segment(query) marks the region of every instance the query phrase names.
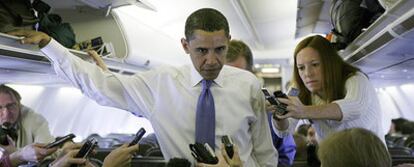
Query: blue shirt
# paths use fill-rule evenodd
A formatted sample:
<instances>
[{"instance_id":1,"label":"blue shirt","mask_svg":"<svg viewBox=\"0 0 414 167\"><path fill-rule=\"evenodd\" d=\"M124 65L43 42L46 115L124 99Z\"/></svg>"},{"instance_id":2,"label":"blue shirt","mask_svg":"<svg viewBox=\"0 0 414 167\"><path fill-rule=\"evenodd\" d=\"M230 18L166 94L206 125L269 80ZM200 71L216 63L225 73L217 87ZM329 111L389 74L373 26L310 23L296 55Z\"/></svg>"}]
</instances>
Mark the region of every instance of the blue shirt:
<instances>
[{"instance_id":1,"label":"blue shirt","mask_svg":"<svg viewBox=\"0 0 414 167\"><path fill-rule=\"evenodd\" d=\"M289 166L293 164L294 159L296 151L296 145L294 141L292 133L287 136L282 138L278 137L272 128L271 128L270 128L272 139L273 144L276 149L277 149L279 157L278 160L279 167L281 165L287 165ZM272 120L271 122L272 117L272 113L270 112L268 112L268 120L270 127L272 127Z\"/></svg>"}]
</instances>

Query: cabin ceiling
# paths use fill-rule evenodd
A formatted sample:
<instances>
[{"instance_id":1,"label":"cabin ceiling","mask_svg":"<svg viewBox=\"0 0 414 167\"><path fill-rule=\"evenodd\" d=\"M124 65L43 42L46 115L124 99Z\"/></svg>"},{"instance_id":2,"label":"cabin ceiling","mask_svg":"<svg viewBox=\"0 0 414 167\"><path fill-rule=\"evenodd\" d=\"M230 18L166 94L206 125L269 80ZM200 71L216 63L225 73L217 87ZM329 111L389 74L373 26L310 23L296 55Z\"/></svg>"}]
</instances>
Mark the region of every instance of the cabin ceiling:
<instances>
[{"instance_id":1,"label":"cabin ceiling","mask_svg":"<svg viewBox=\"0 0 414 167\"><path fill-rule=\"evenodd\" d=\"M378 87L382 87L392 85L398 85L404 83L414 83L414 49L413 45L414 37L414 1L410 0L401 0L397 3L380 17L346 48L338 53L347 61L357 66L368 75L372 82ZM317 33L326 34L330 32L332 28L330 21L330 10L331 0L298 0L298 9L296 30L295 37L299 38L312 33Z\"/></svg>"},{"instance_id":2,"label":"cabin ceiling","mask_svg":"<svg viewBox=\"0 0 414 167\"><path fill-rule=\"evenodd\" d=\"M294 47L297 42L296 38L301 38L312 33L318 33L327 34L331 29L329 13L330 0L300 0L296 1L266 0L255 1L249 0L227 0L223 1L201 0L139 0L143 5L135 5L116 7L112 11L121 11L132 17L137 24L146 26L162 36L168 37L159 40L169 40L166 46L161 46L157 43L152 41L143 41L160 50L174 48L180 52L171 52L167 51L159 53L172 53L184 56L184 52L180 47L180 40L184 35L184 21L190 13L198 9L208 7L219 9L229 20L232 38L242 40L252 48L254 54L255 62L260 64L278 62L289 63L288 59L292 57ZM413 82L414 74L414 51L412 45L414 37L413 21L414 1L408 0L400 0L396 8L389 11L386 16L369 28L367 33L351 44L353 48L366 47L351 56L347 56L355 51L351 49L347 49L341 54L347 61L356 65L369 75L372 80L385 85L389 85L398 82ZM75 0L65 1L43 0L57 10L67 10L65 9L84 11L95 1L97 5L91 8L99 9L104 16L106 9L102 4L110 2L110 0L105 1L99 0ZM141 41L149 38L137 38L125 41L138 53L142 53L142 49L155 50L138 44L134 40ZM388 36L387 40L380 38L373 40L370 39L377 34ZM393 23L398 17L406 20L400 24ZM136 33L133 29L123 32L129 36ZM118 2L128 2L133 0L112 0ZM186 58L175 55L172 59ZM387 26L387 32L381 31Z\"/></svg>"},{"instance_id":3,"label":"cabin ceiling","mask_svg":"<svg viewBox=\"0 0 414 167\"><path fill-rule=\"evenodd\" d=\"M229 20L232 38L242 40L248 44L252 49L254 53L255 59L269 59L290 58L293 48L296 43L294 36L295 36L296 15L297 1L273 0L262 0L258 1L246 0L227 0L223 1L203 0L146 0L141 1L153 7L153 10L148 10L148 8L137 7L132 15L136 16L136 21L141 22L151 27L156 31L163 33L179 44L180 39L184 36L184 25L186 17L192 12L200 8L209 7L217 9L222 12ZM76 9L95 0L82 0L62 1L44 0L56 9ZM124 6L119 8L125 8Z\"/></svg>"}]
</instances>

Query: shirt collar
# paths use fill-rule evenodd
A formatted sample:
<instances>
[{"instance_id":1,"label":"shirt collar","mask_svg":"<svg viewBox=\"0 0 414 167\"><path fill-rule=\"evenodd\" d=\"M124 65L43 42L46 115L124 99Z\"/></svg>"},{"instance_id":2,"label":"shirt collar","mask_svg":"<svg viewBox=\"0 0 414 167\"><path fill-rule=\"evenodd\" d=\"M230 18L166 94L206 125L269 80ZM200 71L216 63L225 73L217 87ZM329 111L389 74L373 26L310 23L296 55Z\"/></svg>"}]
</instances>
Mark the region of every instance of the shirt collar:
<instances>
[{"instance_id":1,"label":"shirt collar","mask_svg":"<svg viewBox=\"0 0 414 167\"><path fill-rule=\"evenodd\" d=\"M190 77L191 86L194 87L198 84L203 80L203 78L195 68L194 65L191 64L190 66L191 70L191 79ZM218 76L214 81L214 83L220 87L223 87L223 70L225 69L225 65L220 72Z\"/></svg>"}]
</instances>

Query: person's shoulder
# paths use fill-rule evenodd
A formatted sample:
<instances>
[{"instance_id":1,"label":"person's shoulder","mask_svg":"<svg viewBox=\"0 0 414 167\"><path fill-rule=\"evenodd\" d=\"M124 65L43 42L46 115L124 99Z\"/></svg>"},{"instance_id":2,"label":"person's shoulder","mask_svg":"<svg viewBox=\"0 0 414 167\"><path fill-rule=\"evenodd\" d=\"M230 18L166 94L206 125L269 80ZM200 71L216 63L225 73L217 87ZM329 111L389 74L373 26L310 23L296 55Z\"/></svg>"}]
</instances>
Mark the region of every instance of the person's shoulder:
<instances>
[{"instance_id":1,"label":"person's shoulder","mask_svg":"<svg viewBox=\"0 0 414 167\"><path fill-rule=\"evenodd\" d=\"M22 105L22 111L21 109L22 117L22 122L25 123L33 124L37 124L41 123L46 122L46 120L41 114L37 113L32 109L26 106Z\"/></svg>"},{"instance_id":2,"label":"person's shoulder","mask_svg":"<svg viewBox=\"0 0 414 167\"><path fill-rule=\"evenodd\" d=\"M190 69L190 66L188 65L177 66L167 65L159 65L161 66L153 67L152 69L145 71L141 73L137 73L137 74L133 76L138 76L143 75L148 77L167 76L174 76L181 75L184 73L189 73Z\"/></svg>"},{"instance_id":3,"label":"person's shoulder","mask_svg":"<svg viewBox=\"0 0 414 167\"><path fill-rule=\"evenodd\" d=\"M356 72L350 76L347 80L348 81L366 81L364 80L368 81L368 79L367 75L362 72L358 71Z\"/></svg>"},{"instance_id":4,"label":"person's shoulder","mask_svg":"<svg viewBox=\"0 0 414 167\"><path fill-rule=\"evenodd\" d=\"M257 78L252 72L235 67L226 65L224 65L222 71L221 70L221 75L226 78L230 78L238 80L242 80L257 81Z\"/></svg>"},{"instance_id":5,"label":"person's shoulder","mask_svg":"<svg viewBox=\"0 0 414 167\"><path fill-rule=\"evenodd\" d=\"M351 76L347 79L345 83L347 87L361 86L365 85L369 85L371 84L367 75L362 72L358 72L360 71L356 72Z\"/></svg>"}]
</instances>

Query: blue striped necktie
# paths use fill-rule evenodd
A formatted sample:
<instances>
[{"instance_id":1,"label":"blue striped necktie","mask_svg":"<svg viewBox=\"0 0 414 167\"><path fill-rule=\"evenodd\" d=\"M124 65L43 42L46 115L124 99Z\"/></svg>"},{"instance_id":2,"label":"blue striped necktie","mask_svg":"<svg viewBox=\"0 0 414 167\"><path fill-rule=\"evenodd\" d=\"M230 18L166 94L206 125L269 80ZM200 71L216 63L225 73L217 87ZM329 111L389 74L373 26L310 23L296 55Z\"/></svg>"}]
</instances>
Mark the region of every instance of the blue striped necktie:
<instances>
[{"instance_id":1,"label":"blue striped necktie","mask_svg":"<svg viewBox=\"0 0 414 167\"><path fill-rule=\"evenodd\" d=\"M210 147L214 149L215 147L215 109L214 100L211 92L209 88L211 87L212 81L210 80L202 80L202 91L199 97L197 105L196 118L196 142L200 143L202 144L207 143L211 146Z\"/></svg>"}]
</instances>

